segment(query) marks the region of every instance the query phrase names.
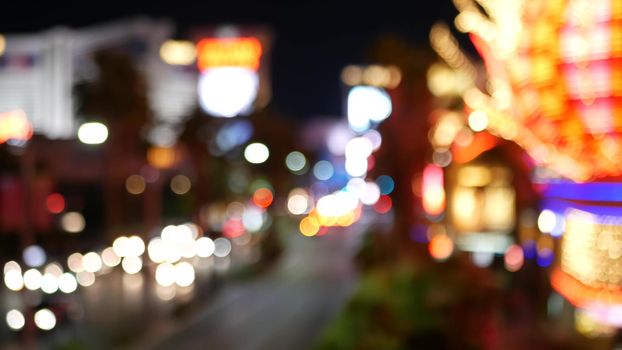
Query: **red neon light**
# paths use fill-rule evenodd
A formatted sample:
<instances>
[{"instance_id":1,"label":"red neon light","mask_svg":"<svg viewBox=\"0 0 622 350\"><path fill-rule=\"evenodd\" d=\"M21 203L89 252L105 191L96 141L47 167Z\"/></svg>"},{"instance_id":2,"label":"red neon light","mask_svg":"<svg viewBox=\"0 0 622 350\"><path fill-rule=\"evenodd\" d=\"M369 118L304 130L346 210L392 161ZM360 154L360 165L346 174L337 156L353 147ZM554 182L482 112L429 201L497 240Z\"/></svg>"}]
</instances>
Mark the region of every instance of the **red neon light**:
<instances>
[{"instance_id":1,"label":"red neon light","mask_svg":"<svg viewBox=\"0 0 622 350\"><path fill-rule=\"evenodd\" d=\"M219 67L240 67L258 70L262 53L262 47L261 43L257 38L251 37L243 38L207 38L199 41L196 48L197 52L197 62L199 70L203 71L210 68Z\"/></svg>"},{"instance_id":2,"label":"red neon light","mask_svg":"<svg viewBox=\"0 0 622 350\"><path fill-rule=\"evenodd\" d=\"M436 216L442 214L445 209L445 205L446 197L444 187L444 176L443 169L431 164L428 164L423 171L422 187L423 199L423 208L429 215Z\"/></svg>"},{"instance_id":3,"label":"red neon light","mask_svg":"<svg viewBox=\"0 0 622 350\"><path fill-rule=\"evenodd\" d=\"M65 210L65 200L63 196L61 194L57 193L51 193L53 194L48 195L46 199L46 205L49 212L54 214L58 214Z\"/></svg>"}]
</instances>

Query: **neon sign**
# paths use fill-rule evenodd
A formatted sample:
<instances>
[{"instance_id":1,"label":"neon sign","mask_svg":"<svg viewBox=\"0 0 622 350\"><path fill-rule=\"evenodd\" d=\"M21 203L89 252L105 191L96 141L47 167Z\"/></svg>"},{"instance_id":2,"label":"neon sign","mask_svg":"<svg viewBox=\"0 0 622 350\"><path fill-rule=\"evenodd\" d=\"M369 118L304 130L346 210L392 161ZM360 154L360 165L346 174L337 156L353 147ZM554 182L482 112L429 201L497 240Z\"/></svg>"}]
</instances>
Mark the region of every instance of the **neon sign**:
<instances>
[{"instance_id":1,"label":"neon sign","mask_svg":"<svg viewBox=\"0 0 622 350\"><path fill-rule=\"evenodd\" d=\"M243 67L255 71L259 68L261 56L263 52L262 46L259 40L253 37L244 37L240 38L208 38L200 40L196 46L197 54L197 64L200 71L204 71L211 68L224 67Z\"/></svg>"}]
</instances>

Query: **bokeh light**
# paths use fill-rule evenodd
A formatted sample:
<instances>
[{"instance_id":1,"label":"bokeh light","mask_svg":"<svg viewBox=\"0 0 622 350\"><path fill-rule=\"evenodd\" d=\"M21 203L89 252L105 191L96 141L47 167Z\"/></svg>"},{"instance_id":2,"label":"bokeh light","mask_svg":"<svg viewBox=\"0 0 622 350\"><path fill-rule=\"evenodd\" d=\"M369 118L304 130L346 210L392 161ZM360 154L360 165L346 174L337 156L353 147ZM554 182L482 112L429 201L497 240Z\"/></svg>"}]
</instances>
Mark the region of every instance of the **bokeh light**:
<instances>
[{"instance_id":1,"label":"bokeh light","mask_svg":"<svg viewBox=\"0 0 622 350\"><path fill-rule=\"evenodd\" d=\"M429 163L424 169L422 183L423 203L423 207L426 213L433 216L437 216L443 213L445 209L446 196L444 186L444 174L442 169Z\"/></svg>"},{"instance_id":2,"label":"bokeh light","mask_svg":"<svg viewBox=\"0 0 622 350\"><path fill-rule=\"evenodd\" d=\"M165 169L169 168L173 166L177 160L177 155L174 147L150 147L147 151L147 159L150 165L157 169Z\"/></svg>"},{"instance_id":3,"label":"bokeh light","mask_svg":"<svg viewBox=\"0 0 622 350\"><path fill-rule=\"evenodd\" d=\"M486 129L488 125L488 118L486 114L484 112L480 111L473 111L468 117L468 124L471 129L476 132L478 132L482 131Z\"/></svg>"},{"instance_id":4,"label":"bokeh light","mask_svg":"<svg viewBox=\"0 0 622 350\"><path fill-rule=\"evenodd\" d=\"M518 245L514 244L507 248L505 253L504 258L505 267L508 271L513 272L520 270L524 263L524 255L522 247Z\"/></svg>"},{"instance_id":5,"label":"bokeh light","mask_svg":"<svg viewBox=\"0 0 622 350\"><path fill-rule=\"evenodd\" d=\"M379 149L382 144L382 137L380 133L376 130L371 129L373 130L368 130L362 137L370 141L371 142L373 151L377 151Z\"/></svg>"},{"instance_id":6,"label":"bokeh light","mask_svg":"<svg viewBox=\"0 0 622 350\"><path fill-rule=\"evenodd\" d=\"M31 123L28 119L24 111L19 109L18 109L0 113L0 145L6 142L21 145L25 145L25 142L31 138L33 133L33 127Z\"/></svg>"},{"instance_id":7,"label":"bokeh light","mask_svg":"<svg viewBox=\"0 0 622 350\"><path fill-rule=\"evenodd\" d=\"M180 195L187 194L190 190L192 185L191 181L187 176L183 175L177 175L172 178L170 183L170 187L173 193Z\"/></svg>"},{"instance_id":8,"label":"bokeh light","mask_svg":"<svg viewBox=\"0 0 622 350\"><path fill-rule=\"evenodd\" d=\"M6 47L6 37L4 35L0 34L0 56L1 56L5 53Z\"/></svg>"},{"instance_id":9,"label":"bokeh light","mask_svg":"<svg viewBox=\"0 0 622 350\"><path fill-rule=\"evenodd\" d=\"M121 264L124 271L128 274L135 274L141 271L143 266L143 263L141 258L137 256L127 256L122 259L122 263Z\"/></svg>"},{"instance_id":10,"label":"bokeh light","mask_svg":"<svg viewBox=\"0 0 622 350\"><path fill-rule=\"evenodd\" d=\"M219 67L206 70L199 76L198 89L200 106L209 114L218 117L231 118L240 115L247 114L251 111L259 86L259 78L257 73L249 69L238 67Z\"/></svg>"},{"instance_id":11,"label":"bokeh light","mask_svg":"<svg viewBox=\"0 0 622 350\"><path fill-rule=\"evenodd\" d=\"M374 147L372 143L368 138L362 137L358 137L350 139L346 145L345 152L346 159L355 159L353 158L367 159L373 152Z\"/></svg>"},{"instance_id":12,"label":"bokeh light","mask_svg":"<svg viewBox=\"0 0 622 350\"><path fill-rule=\"evenodd\" d=\"M474 265L481 268L485 268L490 266L493 263L494 259L494 253L486 251L475 251L471 253L471 259Z\"/></svg>"},{"instance_id":13,"label":"bokeh light","mask_svg":"<svg viewBox=\"0 0 622 350\"><path fill-rule=\"evenodd\" d=\"M95 252L90 252L86 254L85 254L82 259L82 265L85 271L94 273L100 271L102 267L102 261L99 255Z\"/></svg>"},{"instance_id":14,"label":"bokeh light","mask_svg":"<svg viewBox=\"0 0 622 350\"><path fill-rule=\"evenodd\" d=\"M246 160L250 163L255 164L260 164L265 162L269 157L270 153L268 147L262 143L251 143L245 148L244 152L244 156Z\"/></svg>"},{"instance_id":15,"label":"bokeh light","mask_svg":"<svg viewBox=\"0 0 622 350\"><path fill-rule=\"evenodd\" d=\"M61 226L64 231L71 233L78 233L83 231L85 227L86 223L84 217L81 213L75 212L66 212L61 218Z\"/></svg>"},{"instance_id":16,"label":"bokeh light","mask_svg":"<svg viewBox=\"0 0 622 350\"><path fill-rule=\"evenodd\" d=\"M254 193L252 197L252 199L253 203L259 207L263 208L267 208L268 207L272 204L274 197L274 196L271 190L267 188L258 188Z\"/></svg>"},{"instance_id":17,"label":"bokeh light","mask_svg":"<svg viewBox=\"0 0 622 350\"><path fill-rule=\"evenodd\" d=\"M306 167L307 161L305 155L298 151L294 151L289 153L286 157L285 162L287 168L294 173L300 173Z\"/></svg>"},{"instance_id":18,"label":"bokeh light","mask_svg":"<svg viewBox=\"0 0 622 350\"><path fill-rule=\"evenodd\" d=\"M36 290L40 288L42 283L43 276L42 275L38 270L34 269L29 269L24 273L23 278L24 286L29 290Z\"/></svg>"},{"instance_id":19,"label":"bokeh light","mask_svg":"<svg viewBox=\"0 0 622 350\"><path fill-rule=\"evenodd\" d=\"M354 131L361 132L370 128L372 122L379 122L389 117L392 111L392 105L390 96L381 87L365 86L355 86L349 92L347 100L347 115L350 126Z\"/></svg>"},{"instance_id":20,"label":"bokeh light","mask_svg":"<svg viewBox=\"0 0 622 350\"><path fill-rule=\"evenodd\" d=\"M147 247L148 255L151 261L155 263L161 263L167 260L167 256L166 249L166 245L161 238L156 237L150 240Z\"/></svg>"},{"instance_id":21,"label":"bokeh light","mask_svg":"<svg viewBox=\"0 0 622 350\"><path fill-rule=\"evenodd\" d=\"M45 266L44 270L44 274L49 274L57 278L61 276L63 272L62 266L55 262L53 262Z\"/></svg>"},{"instance_id":22,"label":"bokeh light","mask_svg":"<svg viewBox=\"0 0 622 350\"><path fill-rule=\"evenodd\" d=\"M538 217L537 221L537 225L539 230L544 233L551 233L557 225L557 218L555 213L550 210L546 209L541 211Z\"/></svg>"},{"instance_id":23,"label":"bokeh light","mask_svg":"<svg viewBox=\"0 0 622 350\"><path fill-rule=\"evenodd\" d=\"M52 330L56 325L56 317L53 312L48 309L43 308L37 311L34 316L34 320L35 324L39 329L47 331Z\"/></svg>"},{"instance_id":24,"label":"bokeh light","mask_svg":"<svg viewBox=\"0 0 622 350\"><path fill-rule=\"evenodd\" d=\"M77 273L76 278L77 281L80 286L87 287L92 286L95 282L95 274L91 272L87 271L82 271Z\"/></svg>"},{"instance_id":25,"label":"bokeh light","mask_svg":"<svg viewBox=\"0 0 622 350\"><path fill-rule=\"evenodd\" d=\"M244 211L242 218L243 227L250 232L256 232L260 231L263 226L264 222L264 210L258 207L250 206Z\"/></svg>"},{"instance_id":26,"label":"bokeh light","mask_svg":"<svg viewBox=\"0 0 622 350\"><path fill-rule=\"evenodd\" d=\"M202 237L198 239L197 239L195 243L195 249L197 256L204 258L205 258L209 257L213 255L215 250L215 245L213 240L208 237Z\"/></svg>"},{"instance_id":27,"label":"bokeh light","mask_svg":"<svg viewBox=\"0 0 622 350\"><path fill-rule=\"evenodd\" d=\"M363 75L363 70L360 66L350 65L343 68L341 75L341 79L344 84L349 86L353 86L362 83Z\"/></svg>"},{"instance_id":28,"label":"bokeh light","mask_svg":"<svg viewBox=\"0 0 622 350\"><path fill-rule=\"evenodd\" d=\"M381 195L378 200L373 206L374 210L379 213L382 214L388 213L392 208L393 204L391 197L387 195Z\"/></svg>"},{"instance_id":29,"label":"bokeh light","mask_svg":"<svg viewBox=\"0 0 622 350\"><path fill-rule=\"evenodd\" d=\"M176 271L174 267L171 263L166 263L166 262L158 265L155 272L155 278L157 283L161 286L167 287L175 284L176 278Z\"/></svg>"},{"instance_id":30,"label":"bokeh light","mask_svg":"<svg viewBox=\"0 0 622 350\"><path fill-rule=\"evenodd\" d=\"M64 211L65 209L65 200L63 196L61 194L57 193L52 193L46 197L46 206L49 212L53 214L58 214Z\"/></svg>"},{"instance_id":31,"label":"bokeh light","mask_svg":"<svg viewBox=\"0 0 622 350\"><path fill-rule=\"evenodd\" d=\"M108 137L108 128L104 124L97 122L89 122L81 125L78 130L78 138L82 143L91 145L100 144L104 143Z\"/></svg>"},{"instance_id":32,"label":"bokeh light","mask_svg":"<svg viewBox=\"0 0 622 350\"><path fill-rule=\"evenodd\" d=\"M345 167L346 171L350 176L355 177L364 177L367 172L369 165L366 158L355 157L357 158L347 158L345 163Z\"/></svg>"},{"instance_id":33,"label":"bokeh light","mask_svg":"<svg viewBox=\"0 0 622 350\"><path fill-rule=\"evenodd\" d=\"M380 190L381 194L383 194L387 195L393 192L395 185L393 178L387 175L380 175L376 180L376 182Z\"/></svg>"},{"instance_id":34,"label":"bokeh light","mask_svg":"<svg viewBox=\"0 0 622 350\"><path fill-rule=\"evenodd\" d=\"M366 205L375 205L379 201L381 194L379 186L373 182L365 182L361 192L363 193L359 193L360 202Z\"/></svg>"},{"instance_id":35,"label":"bokeh light","mask_svg":"<svg viewBox=\"0 0 622 350\"><path fill-rule=\"evenodd\" d=\"M319 180L328 180L333 176L334 172L334 168L332 164L328 161L324 160L320 160L314 165L313 170L313 175Z\"/></svg>"},{"instance_id":36,"label":"bokeh light","mask_svg":"<svg viewBox=\"0 0 622 350\"><path fill-rule=\"evenodd\" d=\"M196 56L195 45L191 41L173 40L166 40L160 47L159 53L162 60L168 64L173 65L190 65L194 63Z\"/></svg>"},{"instance_id":37,"label":"bokeh light","mask_svg":"<svg viewBox=\"0 0 622 350\"><path fill-rule=\"evenodd\" d=\"M5 269L4 276L4 281L5 285L9 290L16 291L23 289L24 285L24 281L22 275L21 269L10 269L9 270Z\"/></svg>"},{"instance_id":38,"label":"bokeh light","mask_svg":"<svg viewBox=\"0 0 622 350\"><path fill-rule=\"evenodd\" d=\"M303 189L299 188L291 191L288 197L287 207L289 212L294 215L299 215L307 213L309 209L310 205L310 199L308 193Z\"/></svg>"},{"instance_id":39,"label":"bokeh light","mask_svg":"<svg viewBox=\"0 0 622 350\"><path fill-rule=\"evenodd\" d=\"M126 189L128 193L135 195L141 194L145 191L146 187L146 182L144 177L140 175L134 174L135 175L131 175L126 179L125 184Z\"/></svg>"},{"instance_id":40,"label":"bokeh light","mask_svg":"<svg viewBox=\"0 0 622 350\"><path fill-rule=\"evenodd\" d=\"M430 240L428 248L430 254L435 260L442 261L448 259L453 252L454 248L453 242L447 235L441 234L436 235Z\"/></svg>"},{"instance_id":41,"label":"bokeh light","mask_svg":"<svg viewBox=\"0 0 622 350\"><path fill-rule=\"evenodd\" d=\"M190 263L186 262L180 262L174 265L174 272L175 282L178 286L183 287L188 287L194 283L195 276L195 272L193 267Z\"/></svg>"},{"instance_id":42,"label":"bokeh light","mask_svg":"<svg viewBox=\"0 0 622 350\"><path fill-rule=\"evenodd\" d=\"M62 292L67 294L72 293L76 290L78 285L76 279L73 274L69 273L63 273L58 279L58 287Z\"/></svg>"},{"instance_id":43,"label":"bokeh light","mask_svg":"<svg viewBox=\"0 0 622 350\"><path fill-rule=\"evenodd\" d=\"M14 309L7 311L6 318L6 322L9 328L15 331L21 330L25 325L25 318L23 314L18 310Z\"/></svg>"},{"instance_id":44,"label":"bokeh light","mask_svg":"<svg viewBox=\"0 0 622 350\"><path fill-rule=\"evenodd\" d=\"M58 289L58 280L54 275L47 273L43 275L41 283L41 289L44 293L48 294L52 294L56 292Z\"/></svg>"},{"instance_id":45,"label":"bokeh light","mask_svg":"<svg viewBox=\"0 0 622 350\"><path fill-rule=\"evenodd\" d=\"M318 233L320 229L320 225L316 218L310 217L306 217L301 220L301 221L299 225L299 229L302 234L306 236L314 236Z\"/></svg>"},{"instance_id":46,"label":"bokeh light","mask_svg":"<svg viewBox=\"0 0 622 350\"><path fill-rule=\"evenodd\" d=\"M32 245L25 248L22 255L23 260L26 265L32 267L37 267L41 266L46 262L47 258L46 254L42 247L36 245Z\"/></svg>"},{"instance_id":47,"label":"bokeh light","mask_svg":"<svg viewBox=\"0 0 622 350\"><path fill-rule=\"evenodd\" d=\"M221 237L214 240L214 256L219 257L224 257L228 256L231 252L232 246L231 247L231 242L227 239L223 237Z\"/></svg>"},{"instance_id":48,"label":"bokeh light","mask_svg":"<svg viewBox=\"0 0 622 350\"><path fill-rule=\"evenodd\" d=\"M75 273L76 273L80 272L85 270L84 269L82 262L83 258L83 255L79 253L72 253L67 259L67 265L70 270Z\"/></svg>"},{"instance_id":49,"label":"bokeh light","mask_svg":"<svg viewBox=\"0 0 622 350\"><path fill-rule=\"evenodd\" d=\"M124 251L124 256L133 256L135 257L140 256L144 253L145 249L145 245L143 239L138 236L135 235L128 237Z\"/></svg>"},{"instance_id":50,"label":"bokeh light","mask_svg":"<svg viewBox=\"0 0 622 350\"><path fill-rule=\"evenodd\" d=\"M122 258L117 255L112 247L107 247L102 251L101 256L103 264L107 266L108 267L114 267L120 264Z\"/></svg>"}]
</instances>

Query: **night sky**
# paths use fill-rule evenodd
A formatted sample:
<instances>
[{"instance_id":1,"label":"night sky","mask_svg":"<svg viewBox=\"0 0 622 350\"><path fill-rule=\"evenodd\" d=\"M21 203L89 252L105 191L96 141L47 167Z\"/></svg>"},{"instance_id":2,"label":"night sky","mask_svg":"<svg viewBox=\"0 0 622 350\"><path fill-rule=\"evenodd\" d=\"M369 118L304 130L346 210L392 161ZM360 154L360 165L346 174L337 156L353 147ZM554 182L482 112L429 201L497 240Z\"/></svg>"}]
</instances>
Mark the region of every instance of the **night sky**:
<instances>
[{"instance_id":1,"label":"night sky","mask_svg":"<svg viewBox=\"0 0 622 350\"><path fill-rule=\"evenodd\" d=\"M341 95L339 76L342 67L351 63L363 63L365 51L376 38L387 33L393 33L416 45L427 45L429 29L435 21L440 20L451 23L457 13L450 0L441 0L436 2L400 1L287 1L277 2L255 1L203 1L193 0L159 1L41 1L5 0L0 11L0 33L30 32L47 29L56 25L79 27L140 15L145 15L155 18L170 18L176 22L180 39L193 28L221 24L243 24L266 25L272 28L275 36L273 49L271 53L271 68L273 79L273 103L278 110L293 117L334 116L341 114Z\"/></svg>"}]
</instances>

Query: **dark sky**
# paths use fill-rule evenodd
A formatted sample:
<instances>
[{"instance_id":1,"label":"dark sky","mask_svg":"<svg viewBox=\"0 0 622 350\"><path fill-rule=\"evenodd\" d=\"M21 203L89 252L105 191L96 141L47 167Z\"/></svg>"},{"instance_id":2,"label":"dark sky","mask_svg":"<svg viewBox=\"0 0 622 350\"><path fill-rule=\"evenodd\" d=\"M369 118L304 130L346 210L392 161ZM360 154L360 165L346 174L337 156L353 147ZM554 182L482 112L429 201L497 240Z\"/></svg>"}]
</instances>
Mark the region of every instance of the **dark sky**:
<instances>
[{"instance_id":1,"label":"dark sky","mask_svg":"<svg viewBox=\"0 0 622 350\"><path fill-rule=\"evenodd\" d=\"M296 117L319 115L337 115L341 113L341 95L339 76L342 67L348 64L363 62L365 49L379 36L385 33L394 33L415 44L426 44L430 27L437 20L452 21L456 12L450 0L426 1L357 1L322 0L308 1L291 0L279 2L222 0L218 1L184 0L169 1L125 0L39 1L5 0L0 9L0 33L31 32L59 25L78 27L139 15L145 15L157 18L170 18L176 22L181 37L193 27L223 24L244 24L267 25L273 28L275 40L271 56L271 67L273 78L273 101L277 109Z\"/></svg>"}]
</instances>

